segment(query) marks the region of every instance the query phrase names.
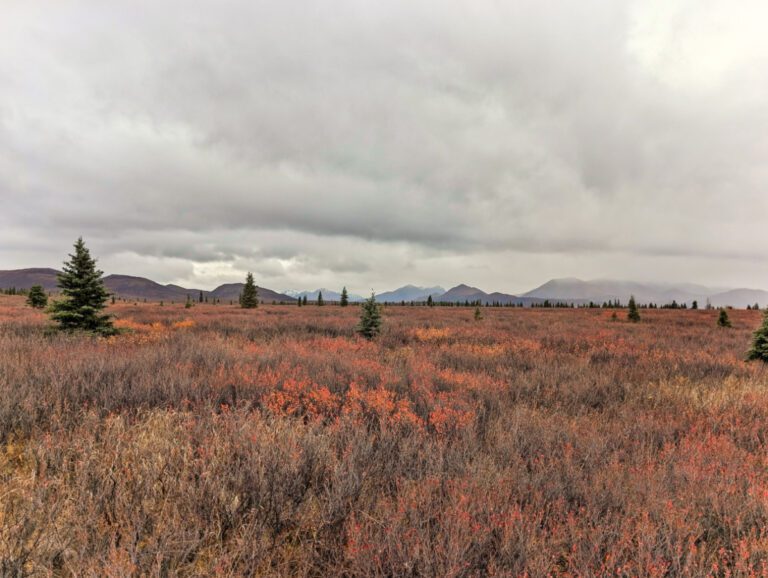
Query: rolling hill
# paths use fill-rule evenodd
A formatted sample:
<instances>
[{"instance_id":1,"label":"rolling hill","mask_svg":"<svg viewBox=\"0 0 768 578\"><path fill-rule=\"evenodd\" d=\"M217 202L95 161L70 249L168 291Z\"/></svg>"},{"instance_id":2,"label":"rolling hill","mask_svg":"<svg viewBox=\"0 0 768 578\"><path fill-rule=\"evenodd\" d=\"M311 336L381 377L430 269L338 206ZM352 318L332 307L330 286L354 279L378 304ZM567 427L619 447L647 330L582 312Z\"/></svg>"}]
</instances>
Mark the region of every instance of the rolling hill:
<instances>
[{"instance_id":1,"label":"rolling hill","mask_svg":"<svg viewBox=\"0 0 768 578\"><path fill-rule=\"evenodd\" d=\"M735 289L712 295L709 299L711 304L716 307L730 306L739 307L745 307L749 305L757 304L761 307L765 308L768 304L768 291L749 289Z\"/></svg>"},{"instance_id":2,"label":"rolling hill","mask_svg":"<svg viewBox=\"0 0 768 578\"><path fill-rule=\"evenodd\" d=\"M399 303L403 301L409 302L412 301L417 302L426 301L430 294L434 300L438 300L446 291L441 286L429 287L421 287L413 285L406 285L397 289L379 294L375 296L377 302L388 303Z\"/></svg>"},{"instance_id":3,"label":"rolling hill","mask_svg":"<svg viewBox=\"0 0 768 578\"><path fill-rule=\"evenodd\" d=\"M543 302L544 299L529 297L523 297L499 292L487 293L475 287L472 287L465 284L461 284L445 292L436 300L440 302L452 303L479 302L483 304L489 304L498 303L504 305L512 304L517 305L530 306L531 304Z\"/></svg>"},{"instance_id":4,"label":"rolling hill","mask_svg":"<svg viewBox=\"0 0 768 578\"><path fill-rule=\"evenodd\" d=\"M57 270L49 268L28 268L30 269L10 270L0 271L0 289L8 289L12 288L23 289L28 289L34 285L41 285L45 290L49 292L57 290Z\"/></svg>"},{"instance_id":5,"label":"rolling hill","mask_svg":"<svg viewBox=\"0 0 768 578\"><path fill-rule=\"evenodd\" d=\"M244 283L228 283L220 286L206 294L224 302L237 300L244 287ZM296 302L295 298L263 287L257 286L259 300L269 303L273 301L278 302Z\"/></svg>"}]
</instances>

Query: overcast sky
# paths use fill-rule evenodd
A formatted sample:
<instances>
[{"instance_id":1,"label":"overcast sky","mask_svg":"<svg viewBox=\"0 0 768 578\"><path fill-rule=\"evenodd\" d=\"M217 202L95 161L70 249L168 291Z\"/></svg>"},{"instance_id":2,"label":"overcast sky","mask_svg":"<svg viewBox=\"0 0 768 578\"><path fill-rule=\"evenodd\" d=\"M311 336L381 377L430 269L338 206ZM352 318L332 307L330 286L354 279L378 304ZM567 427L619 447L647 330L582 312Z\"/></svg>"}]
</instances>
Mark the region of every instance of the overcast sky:
<instances>
[{"instance_id":1,"label":"overcast sky","mask_svg":"<svg viewBox=\"0 0 768 578\"><path fill-rule=\"evenodd\" d=\"M489 291L522 292L556 276L697 282L725 286L768 287L768 4L760 0L469 0L163 1L2 0L0 31L0 269L59 265L81 234L104 270L206 288L242 278L251 269L260 285L280 290L347 286L355 292L384 291L406 283L451 286L465 281Z\"/></svg>"}]
</instances>

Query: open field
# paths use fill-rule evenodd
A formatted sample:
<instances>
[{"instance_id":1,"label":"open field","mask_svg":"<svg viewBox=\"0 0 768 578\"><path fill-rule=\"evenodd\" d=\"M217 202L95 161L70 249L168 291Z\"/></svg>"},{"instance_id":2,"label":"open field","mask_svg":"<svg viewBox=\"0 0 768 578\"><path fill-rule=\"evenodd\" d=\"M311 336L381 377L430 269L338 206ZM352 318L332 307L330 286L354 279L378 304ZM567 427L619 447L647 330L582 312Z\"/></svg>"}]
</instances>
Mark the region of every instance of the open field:
<instances>
[{"instance_id":1,"label":"open field","mask_svg":"<svg viewBox=\"0 0 768 578\"><path fill-rule=\"evenodd\" d=\"M355 336L358 308L265 306L251 312L227 306L116 305L111 310L130 333L107 339L50 334L44 314L24 308L22 298L0 297L0 575L369 576L768 575L768 369L742 360L761 312L730 311L733 329L716 328L717 311L645 310L640 324L611 321L609 310L483 309L484 319L474 322L472 308L386 307L384 334L372 343Z\"/></svg>"}]
</instances>

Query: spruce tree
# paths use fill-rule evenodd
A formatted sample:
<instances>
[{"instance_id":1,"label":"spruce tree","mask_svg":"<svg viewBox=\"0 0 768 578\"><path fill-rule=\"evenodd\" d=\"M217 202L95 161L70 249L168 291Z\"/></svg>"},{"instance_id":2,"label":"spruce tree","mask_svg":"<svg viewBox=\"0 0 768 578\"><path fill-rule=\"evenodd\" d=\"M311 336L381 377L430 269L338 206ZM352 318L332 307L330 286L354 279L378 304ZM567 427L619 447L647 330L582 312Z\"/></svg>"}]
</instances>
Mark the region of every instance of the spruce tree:
<instances>
[{"instance_id":1,"label":"spruce tree","mask_svg":"<svg viewBox=\"0 0 768 578\"><path fill-rule=\"evenodd\" d=\"M370 298L365 300L362 305L360 321L357 327L357 332L361 334L368 339L372 339L378 335L381 331L381 324L382 324L380 307L376 300L373 292Z\"/></svg>"},{"instance_id":2,"label":"spruce tree","mask_svg":"<svg viewBox=\"0 0 768 578\"><path fill-rule=\"evenodd\" d=\"M340 298L340 303L339 303L341 307L345 307L348 306L349 301L348 294L346 287L343 287Z\"/></svg>"},{"instance_id":3,"label":"spruce tree","mask_svg":"<svg viewBox=\"0 0 768 578\"><path fill-rule=\"evenodd\" d=\"M475 308L474 315L474 319L475 321L479 321L483 318L481 310L479 306Z\"/></svg>"},{"instance_id":4,"label":"spruce tree","mask_svg":"<svg viewBox=\"0 0 768 578\"><path fill-rule=\"evenodd\" d=\"M258 307L258 293L252 273L248 272L246 277L246 281L240 299L240 306L243 308L250 309Z\"/></svg>"},{"instance_id":5,"label":"spruce tree","mask_svg":"<svg viewBox=\"0 0 768 578\"><path fill-rule=\"evenodd\" d=\"M719 314L717 324L719 327L728 328L732 326L727 312L725 308L721 308Z\"/></svg>"},{"instance_id":6,"label":"spruce tree","mask_svg":"<svg viewBox=\"0 0 768 578\"><path fill-rule=\"evenodd\" d=\"M96 268L96 260L92 258L82 239L80 237L74 245L75 253L70 255L70 260L64 263L63 272L57 275L58 285L64 298L55 302L51 309L51 317L64 330L83 330L106 335L115 334L110 315L100 313L106 306L109 296L102 279L103 272Z\"/></svg>"},{"instance_id":7,"label":"spruce tree","mask_svg":"<svg viewBox=\"0 0 768 578\"><path fill-rule=\"evenodd\" d=\"M319 291L318 294L317 300L317 304L318 306L322 306L324 305L324 301L322 293L322 291Z\"/></svg>"},{"instance_id":8,"label":"spruce tree","mask_svg":"<svg viewBox=\"0 0 768 578\"><path fill-rule=\"evenodd\" d=\"M747 360L759 360L768 363L768 307L764 313L762 325L755 331L752 346L747 355Z\"/></svg>"},{"instance_id":9,"label":"spruce tree","mask_svg":"<svg viewBox=\"0 0 768 578\"><path fill-rule=\"evenodd\" d=\"M302 300L303 302L303 306L307 306L308 302L307 295L304 295Z\"/></svg>"},{"instance_id":10,"label":"spruce tree","mask_svg":"<svg viewBox=\"0 0 768 578\"><path fill-rule=\"evenodd\" d=\"M634 296L631 296L629 301L628 308L629 309L628 314L628 319L632 322L636 322L640 321L640 316L635 300Z\"/></svg>"},{"instance_id":11,"label":"spruce tree","mask_svg":"<svg viewBox=\"0 0 768 578\"><path fill-rule=\"evenodd\" d=\"M26 301L29 306L33 308L39 309L43 309L47 306L48 300L47 296L42 286L38 285L35 285L30 288L28 296Z\"/></svg>"},{"instance_id":12,"label":"spruce tree","mask_svg":"<svg viewBox=\"0 0 768 578\"><path fill-rule=\"evenodd\" d=\"M426 302L427 306L431 307L434 305L434 301L432 295L428 295L427 301Z\"/></svg>"}]
</instances>

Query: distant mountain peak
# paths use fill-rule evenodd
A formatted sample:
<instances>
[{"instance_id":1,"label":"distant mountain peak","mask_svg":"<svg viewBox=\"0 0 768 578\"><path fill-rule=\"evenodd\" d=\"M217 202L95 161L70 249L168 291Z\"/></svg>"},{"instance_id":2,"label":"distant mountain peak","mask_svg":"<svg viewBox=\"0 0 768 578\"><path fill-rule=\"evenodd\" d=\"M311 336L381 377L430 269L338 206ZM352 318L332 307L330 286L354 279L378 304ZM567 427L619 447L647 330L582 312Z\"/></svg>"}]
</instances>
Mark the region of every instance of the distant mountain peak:
<instances>
[{"instance_id":1,"label":"distant mountain peak","mask_svg":"<svg viewBox=\"0 0 768 578\"><path fill-rule=\"evenodd\" d=\"M391 291L387 291L376 295L375 297L378 302L389 302L396 303L405 301L408 302L413 301L415 302L426 301L431 295L433 299L439 298L445 291L442 287L438 286L432 287L422 287L411 284L408 284Z\"/></svg>"}]
</instances>

